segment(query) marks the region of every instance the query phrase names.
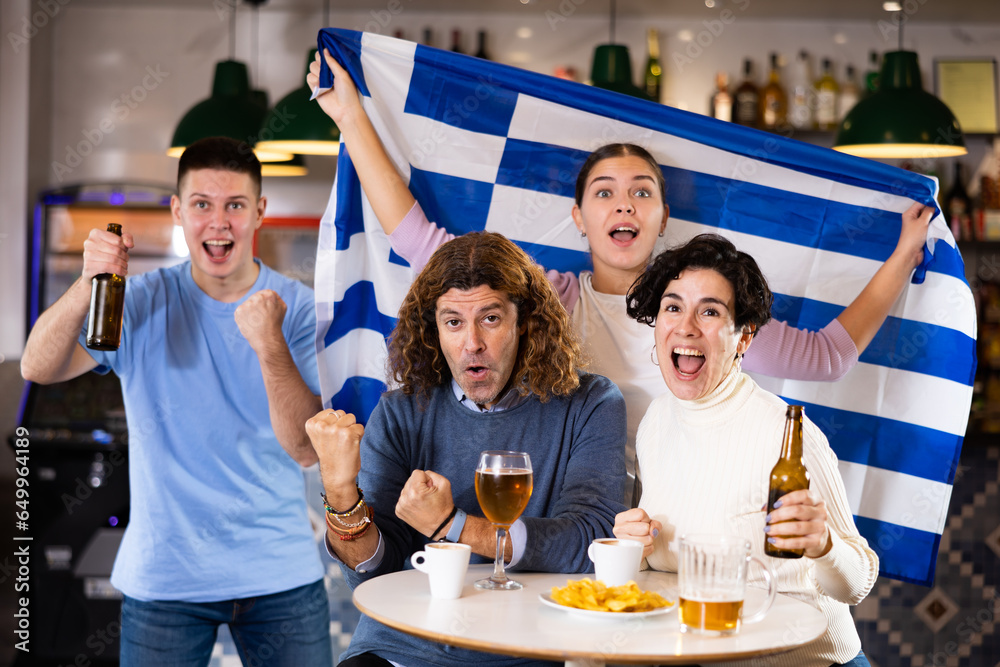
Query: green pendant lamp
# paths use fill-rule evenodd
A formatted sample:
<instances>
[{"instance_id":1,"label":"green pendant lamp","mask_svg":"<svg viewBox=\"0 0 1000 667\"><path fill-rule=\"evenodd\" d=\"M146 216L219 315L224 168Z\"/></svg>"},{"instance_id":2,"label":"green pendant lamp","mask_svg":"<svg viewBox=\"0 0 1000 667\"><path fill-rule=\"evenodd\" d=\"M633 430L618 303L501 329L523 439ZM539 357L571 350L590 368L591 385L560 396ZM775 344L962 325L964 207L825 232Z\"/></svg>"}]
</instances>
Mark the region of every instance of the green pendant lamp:
<instances>
[{"instance_id":1,"label":"green pendant lamp","mask_svg":"<svg viewBox=\"0 0 1000 667\"><path fill-rule=\"evenodd\" d=\"M650 99L645 91L633 83L630 56L627 46L615 44L602 44L595 48L591 72L591 81L594 86L605 89L644 99Z\"/></svg>"},{"instance_id":2,"label":"green pendant lamp","mask_svg":"<svg viewBox=\"0 0 1000 667\"><path fill-rule=\"evenodd\" d=\"M232 60L217 62L211 97L195 105L182 118L175 129L168 153L171 157L179 157L187 146L200 139L213 136L223 136L252 143L267 112L266 107L260 105L251 94L247 68L244 63ZM254 149L260 161L273 161L288 160L293 156L289 153L259 151Z\"/></svg>"},{"instance_id":3,"label":"green pendant lamp","mask_svg":"<svg viewBox=\"0 0 1000 667\"><path fill-rule=\"evenodd\" d=\"M315 155L338 155L340 132L333 120L323 111L317 102L310 100L312 90L304 83L277 102L260 125L257 148L262 150ZM312 49L306 62L306 74L318 50Z\"/></svg>"},{"instance_id":4,"label":"green pendant lamp","mask_svg":"<svg viewBox=\"0 0 1000 667\"><path fill-rule=\"evenodd\" d=\"M902 24L900 21L900 50L885 54L879 77L879 86L876 92L858 102L840 124L833 149L843 152L867 158L931 158L963 155L967 153L959 123L949 108L935 96L923 90L916 52L902 50Z\"/></svg>"},{"instance_id":5,"label":"green pendant lamp","mask_svg":"<svg viewBox=\"0 0 1000 667\"><path fill-rule=\"evenodd\" d=\"M290 159L279 161L261 161L261 176L283 177L305 176L308 172L304 159L301 155L288 154ZM269 107L269 96L265 89L253 89L250 94L255 103L266 111ZM254 148L255 154L266 153L273 153L273 151L261 150L259 140Z\"/></svg>"},{"instance_id":6,"label":"green pendant lamp","mask_svg":"<svg viewBox=\"0 0 1000 667\"><path fill-rule=\"evenodd\" d=\"M261 162L261 169L262 176L268 177L284 177L303 176L309 174L303 155L292 155L292 158L286 161L270 162Z\"/></svg>"},{"instance_id":7,"label":"green pendant lamp","mask_svg":"<svg viewBox=\"0 0 1000 667\"><path fill-rule=\"evenodd\" d=\"M591 71L591 84L597 87L645 99L650 99L644 89L637 87L633 81L630 54L627 46L614 43L615 31L616 5L615 0L610 0L610 43L596 46L594 54Z\"/></svg>"},{"instance_id":8,"label":"green pendant lamp","mask_svg":"<svg viewBox=\"0 0 1000 667\"><path fill-rule=\"evenodd\" d=\"M235 8L231 14L230 31L230 58L216 64L212 93L210 97L191 108L182 118L175 130L167 153L172 157L179 157L187 146L200 139L213 136L223 136L246 142L253 145L261 124L267 113L266 102L262 103L251 91L247 66L233 58L233 34L235 30ZM261 151L254 149L259 161L283 161L291 159L292 155L287 152Z\"/></svg>"}]
</instances>

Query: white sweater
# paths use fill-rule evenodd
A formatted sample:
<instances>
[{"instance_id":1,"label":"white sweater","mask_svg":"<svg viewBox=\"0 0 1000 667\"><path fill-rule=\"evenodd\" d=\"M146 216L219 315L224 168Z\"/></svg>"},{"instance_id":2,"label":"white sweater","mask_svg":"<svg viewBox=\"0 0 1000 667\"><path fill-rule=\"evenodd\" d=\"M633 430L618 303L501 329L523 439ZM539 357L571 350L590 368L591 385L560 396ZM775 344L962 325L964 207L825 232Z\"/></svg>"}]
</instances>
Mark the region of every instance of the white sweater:
<instances>
[{"instance_id":1,"label":"white sweater","mask_svg":"<svg viewBox=\"0 0 1000 667\"><path fill-rule=\"evenodd\" d=\"M639 427L637 438L638 473L643 486L639 506L664 526L647 561L651 569L677 571L676 537L688 533L733 533L750 540L753 553L763 556L765 512L770 471L780 454L787 405L780 398L760 388L750 377L734 369L708 397L692 401L681 401L668 392L653 400ZM833 547L829 553L818 559L768 559L774 568L779 592L810 602L827 616L829 630L820 640L794 651L745 663L786 667L825 667L853 659L862 646L847 605L856 604L866 596L876 581L879 559L856 529L835 455L821 431L807 417L803 429L804 462L811 476L811 489L826 501ZM751 568L750 584L765 588L757 566Z\"/></svg>"}]
</instances>

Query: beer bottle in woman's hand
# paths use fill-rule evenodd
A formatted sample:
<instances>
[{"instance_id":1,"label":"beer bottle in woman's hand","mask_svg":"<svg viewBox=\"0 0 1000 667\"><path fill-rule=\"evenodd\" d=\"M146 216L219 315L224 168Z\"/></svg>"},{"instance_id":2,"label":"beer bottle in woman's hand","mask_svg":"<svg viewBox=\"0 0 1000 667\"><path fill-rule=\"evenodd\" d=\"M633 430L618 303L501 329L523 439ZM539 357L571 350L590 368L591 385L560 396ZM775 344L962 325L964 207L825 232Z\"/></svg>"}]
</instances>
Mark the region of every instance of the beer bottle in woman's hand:
<instances>
[{"instance_id":1,"label":"beer bottle in woman's hand","mask_svg":"<svg viewBox=\"0 0 1000 667\"><path fill-rule=\"evenodd\" d=\"M781 455L771 472L767 508L767 516L774 510L774 503L785 495L794 491L809 488L809 474L802 460L802 431L803 407L798 405L788 405L786 412L786 420ZM781 549L767 541L765 536L764 550L766 555L781 558L802 558L804 549ZM782 536L787 538L793 536Z\"/></svg>"},{"instance_id":2,"label":"beer bottle in woman's hand","mask_svg":"<svg viewBox=\"0 0 1000 667\"><path fill-rule=\"evenodd\" d=\"M122 327L123 310L125 290L125 277L105 272L94 277L92 281L92 289L88 328L87 343L88 348L102 350L118 350ZM121 224L109 223L106 231L122 236Z\"/></svg>"}]
</instances>

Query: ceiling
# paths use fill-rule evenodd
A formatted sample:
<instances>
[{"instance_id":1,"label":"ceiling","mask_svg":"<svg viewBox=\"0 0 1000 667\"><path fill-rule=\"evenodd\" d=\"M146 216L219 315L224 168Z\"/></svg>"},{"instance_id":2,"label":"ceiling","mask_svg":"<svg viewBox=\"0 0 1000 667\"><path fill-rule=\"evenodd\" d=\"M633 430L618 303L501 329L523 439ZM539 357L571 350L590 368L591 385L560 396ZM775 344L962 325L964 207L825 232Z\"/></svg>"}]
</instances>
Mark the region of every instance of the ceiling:
<instances>
[{"instance_id":1,"label":"ceiling","mask_svg":"<svg viewBox=\"0 0 1000 667\"><path fill-rule=\"evenodd\" d=\"M714 18L727 7L738 9L743 16L759 19L786 19L864 21L891 20L892 15L882 10L882 0L706 0L715 4L713 8L706 7L705 0L618 0L616 12L618 17L640 17ZM484 0L405 0L407 8L422 11L457 13L513 13L564 12L569 9L582 15L607 14L613 0ZM902 0L907 20L916 23L1000 23L1000 0ZM206 7L206 0L74 0L74 6L91 6ZM363 11L385 9L388 0L329 0L331 11ZM324 0L264 0L264 9L319 11L324 7ZM228 3L240 0L220 0Z\"/></svg>"}]
</instances>

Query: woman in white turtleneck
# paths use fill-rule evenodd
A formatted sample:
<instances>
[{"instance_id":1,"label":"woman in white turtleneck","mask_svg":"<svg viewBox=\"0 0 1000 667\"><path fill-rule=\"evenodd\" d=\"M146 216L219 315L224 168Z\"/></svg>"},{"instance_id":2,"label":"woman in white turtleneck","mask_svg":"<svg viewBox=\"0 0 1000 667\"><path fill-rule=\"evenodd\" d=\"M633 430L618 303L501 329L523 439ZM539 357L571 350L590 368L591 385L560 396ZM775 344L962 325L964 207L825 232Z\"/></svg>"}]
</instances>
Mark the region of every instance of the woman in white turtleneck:
<instances>
[{"instance_id":1,"label":"woman in white turtleneck","mask_svg":"<svg viewBox=\"0 0 1000 667\"><path fill-rule=\"evenodd\" d=\"M772 295L755 261L721 236L701 235L680 247L662 253L631 288L627 298L629 316L656 327L651 358L658 366L669 391L653 400L637 432L638 475L643 484L639 506L616 516L615 536L642 540L648 566L656 570L677 571L676 537L690 532L734 533L750 540L754 553L762 556L765 538L780 548L805 549L805 558L789 560L772 559L779 591L811 602L825 613L829 627L823 638L792 652L753 661L754 666L825 667L832 665L868 665L848 607L861 601L875 584L879 561L855 526L835 456L822 432L806 417L803 430L804 460L811 476L811 489L785 495L770 516L764 516L770 470L780 455L786 404L741 372L740 361L757 330L769 320Z\"/></svg>"}]
</instances>

